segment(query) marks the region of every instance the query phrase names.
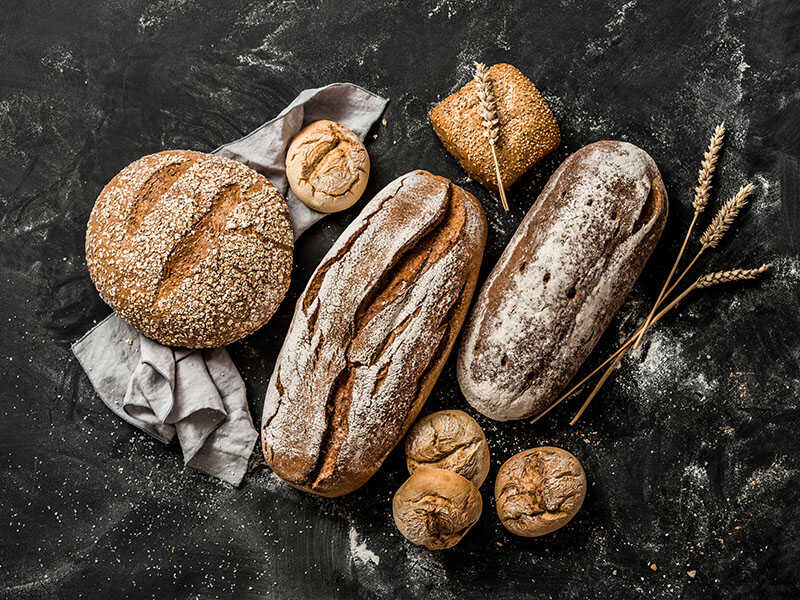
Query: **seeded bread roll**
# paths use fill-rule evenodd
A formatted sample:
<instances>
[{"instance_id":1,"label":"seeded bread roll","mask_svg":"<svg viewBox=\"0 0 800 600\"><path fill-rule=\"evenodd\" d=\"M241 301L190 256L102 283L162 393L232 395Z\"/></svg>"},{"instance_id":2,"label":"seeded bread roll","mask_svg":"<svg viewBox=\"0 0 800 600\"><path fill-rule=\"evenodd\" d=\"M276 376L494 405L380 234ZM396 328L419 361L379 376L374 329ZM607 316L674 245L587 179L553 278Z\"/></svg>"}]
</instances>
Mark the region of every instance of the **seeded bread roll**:
<instances>
[{"instance_id":1,"label":"seeded bread roll","mask_svg":"<svg viewBox=\"0 0 800 600\"><path fill-rule=\"evenodd\" d=\"M263 452L267 463L283 480L300 489L325 496L338 496L355 490L370 478L418 415L448 356L463 321L474 289L485 243L487 225L479 201L447 180L421 170L399 177L372 199L336 242L312 276L296 307L293 320L268 386L262 421Z\"/></svg>"},{"instance_id":2,"label":"seeded bread roll","mask_svg":"<svg viewBox=\"0 0 800 600\"><path fill-rule=\"evenodd\" d=\"M508 188L533 165L554 150L560 143L560 131L551 110L533 82L511 64L495 64L487 70L495 101L500 130L496 150L504 190ZM490 190L495 191L497 186L493 157L485 134L475 80L472 80L463 87L437 104L429 115L433 129L447 150L454 156L471 178Z\"/></svg>"},{"instance_id":3,"label":"seeded bread roll","mask_svg":"<svg viewBox=\"0 0 800 600\"><path fill-rule=\"evenodd\" d=\"M329 120L320 120L312 123L300 131L291 142L286 157L286 174L292 190L303 203L315 210L328 213L347 209L361 197L367 184L370 168L369 156L362 142L349 128Z\"/></svg>"},{"instance_id":4,"label":"seeded bread roll","mask_svg":"<svg viewBox=\"0 0 800 600\"><path fill-rule=\"evenodd\" d=\"M667 196L658 169L648 153L626 142L602 141L586 146L566 159L555 172L513 236L481 290L471 312L459 350L457 374L460 387L469 403L483 414L499 421L532 417L547 409L577 372L624 301L656 245L667 219Z\"/></svg>"},{"instance_id":5,"label":"seeded bread roll","mask_svg":"<svg viewBox=\"0 0 800 600\"><path fill-rule=\"evenodd\" d=\"M403 536L414 544L421 545L431 550L439 550L451 548L457 544L478 520L482 512L482 498L476 487L463 477L451 471L436 469L424 469L413 474L396 492L392 504L393 517L396 525Z\"/></svg>"},{"instance_id":6,"label":"seeded bread roll","mask_svg":"<svg viewBox=\"0 0 800 600\"><path fill-rule=\"evenodd\" d=\"M584 471L577 458L565 450L554 447L539 447L524 451L512 457L501 466L496 479L495 488L496 510L501 521L509 532L524 537L535 537L553 532L567 524L581 508L586 495L587 483Z\"/></svg>"},{"instance_id":7,"label":"seeded bread roll","mask_svg":"<svg viewBox=\"0 0 800 600\"><path fill-rule=\"evenodd\" d=\"M459 410L444 410L430 414L416 422L406 437L405 445L407 465L411 474L421 469L444 469L459 473L478 488L484 482L490 467L490 454L485 434L477 422L468 414Z\"/></svg>"},{"instance_id":8,"label":"seeded bread roll","mask_svg":"<svg viewBox=\"0 0 800 600\"><path fill-rule=\"evenodd\" d=\"M86 257L90 274L102 298L130 325L162 344L192 348L210 348L226 345L257 330L270 318L281 302L289 286L293 252L293 236L286 201L268 180L240 162L195 151L173 150L146 156L125 167L101 192L91 213L86 236Z\"/></svg>"}]
</instances>

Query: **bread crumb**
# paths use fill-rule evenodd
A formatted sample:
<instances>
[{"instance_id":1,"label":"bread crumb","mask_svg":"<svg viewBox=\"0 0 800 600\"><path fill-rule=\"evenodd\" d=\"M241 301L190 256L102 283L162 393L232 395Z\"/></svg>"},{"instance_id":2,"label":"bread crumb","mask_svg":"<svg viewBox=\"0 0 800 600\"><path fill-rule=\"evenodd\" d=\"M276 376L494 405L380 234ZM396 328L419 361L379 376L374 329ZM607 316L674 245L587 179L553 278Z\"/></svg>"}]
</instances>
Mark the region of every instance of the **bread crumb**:
<instances>
[{"instance_id":1,"label":"bread crumb","mask_svg":"<svg viewBox=\"0 0 800 600\"><path fill-rule=\"evenodd\" d=\"M692 571L688 571L688 573L687 573L690 578L695 578L696 574L696 570L690 570Z\"/></svg>"},{"instance_id":2,"label":"bread crumb","mask_svg":"<svg viewBox=\"0 0 800 600\"><path fill-rule=\"evenodd\" d=\"M126 339L125 342L128 345L132 345L133 341L132 339Z\"/></svg>"},{"instance_id":3,"label":"bread crumb","mask_svg":"<svg viewBox=\"0 0 800 600\"><path fill-rule=\"evenodd\" d=\"M616 576L617 575L617 571L616 569L612 571L612 575Z\"/></svg>"},{"instance_id":4,"label":"bread crumb","mask_svg":"<svg viewBox=\"0 0 800 600\"><path fill-rule=\"evenodd\" d=\"M650 564L650 569L653 571L657 571L657 565L655 563L651 563L653 564Z\"/></svg>"},{"instance_id":5,"label":"bread crumb","mask_svg":"<svg viewBox=\"0 0 800 600\"><path fill-rule=\"evenodd\" d=\"M388 125L387 124L387 120L385 118L381 120L381 124L384 126Z\"/></svg>"}]
</instances>

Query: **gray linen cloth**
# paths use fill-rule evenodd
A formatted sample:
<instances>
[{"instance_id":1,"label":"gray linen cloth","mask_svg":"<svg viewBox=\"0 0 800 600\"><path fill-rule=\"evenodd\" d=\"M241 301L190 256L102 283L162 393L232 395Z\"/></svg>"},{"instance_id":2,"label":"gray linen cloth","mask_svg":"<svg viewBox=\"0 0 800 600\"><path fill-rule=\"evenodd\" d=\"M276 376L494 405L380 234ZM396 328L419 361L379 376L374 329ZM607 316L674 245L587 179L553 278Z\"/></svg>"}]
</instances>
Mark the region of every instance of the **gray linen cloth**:
<instances>
[{"instance_id":1,"label":"gray linen cloth","mask_svg":"<svg viewBox=\"0 0 800 600\"><path fill-rule=\"evenodd\" d=\"M75 343L72 349L102 401L119 417L164 443L169 443L177 437L183 453L184 464L238 486L245 474L257 435L247 404L244 382L225 349L191 350L167 347L145 337L113 313ZM269 179L287 198L295 239L326 215L308 208L289 191L284 166L285 152L290 141L302 127L316 120L329 119L346 125L363 140L389 101L358 86L347 83L336 83L320 88L305 90L276 117L242 138L218 148L215 153L243 162Z\"/></svg>"}]
</instances>

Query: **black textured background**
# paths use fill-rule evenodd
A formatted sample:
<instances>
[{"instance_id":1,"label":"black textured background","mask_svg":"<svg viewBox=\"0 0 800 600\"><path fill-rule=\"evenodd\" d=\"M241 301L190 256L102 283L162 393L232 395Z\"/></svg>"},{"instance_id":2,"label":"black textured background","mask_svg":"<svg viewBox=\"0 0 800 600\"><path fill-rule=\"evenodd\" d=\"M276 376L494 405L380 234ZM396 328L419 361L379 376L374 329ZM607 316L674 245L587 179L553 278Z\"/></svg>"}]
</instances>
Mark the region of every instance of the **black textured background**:
<instances>
[{"instance_id":1,"label":"black textured background","mask_svg":"<svg viewBox=\"0 0 800 600\"><path fill-rule=\"evenodd\" d=\"M798 592L800 469L797 404L800 387L800 198L800 5L793 0L491 2L476 0L325 2L70 0L3 1L0 13L0 598L498 598L795 598ZM703 270L774 262L775 272L759 284L726 287L699 294L656 328L641 351L628 358L579 425L568 427L576 400L535 425L495 423L481 417L493 455L493 470L483 488L485 514L459 547L437 554L412 546L394 531L389 499L407 475L398 450L366 486L343 499L325 500L291 490L264 468L254 472L238 490L182 467L179 450L159 444L123 423L99 402L68 346L108 312L89 280L83 254L84 227L97 192L120 168L144 154L168 148L212 149L270 119L303 88L351 80L392 99L385 118L367 144L374 165L368 195L409 169L425 168L461 183L481 198L491 221L484 276L558 162L585 143L605 138L627 139L645 148L659 164L671 196L670 222L651 263L589 363L605 356L648 310L688 223L697 165L713 125L724 118L730 130L712 206L716 207L748 179L760 188L730 239L702 265ZM473 59L512 62L535 81L555 110L565 140L556 155L533 168L509 193L513 211L503 215L495 199L467 179L433 134L425 116L435 102L468 80ZM496 519L491 491L498 466L518 450L541 444L561 445L581 458L592 486L584 507L573 522L555 535L527 541L509 536ZM250 405L258 422L265 389L295 298L321 256L354 214L354 210L325 220L300 241L291 295L269 325L230 349L248 385ZM424 410L464 406L450 362Z\"/></svg>"}]
</instances>

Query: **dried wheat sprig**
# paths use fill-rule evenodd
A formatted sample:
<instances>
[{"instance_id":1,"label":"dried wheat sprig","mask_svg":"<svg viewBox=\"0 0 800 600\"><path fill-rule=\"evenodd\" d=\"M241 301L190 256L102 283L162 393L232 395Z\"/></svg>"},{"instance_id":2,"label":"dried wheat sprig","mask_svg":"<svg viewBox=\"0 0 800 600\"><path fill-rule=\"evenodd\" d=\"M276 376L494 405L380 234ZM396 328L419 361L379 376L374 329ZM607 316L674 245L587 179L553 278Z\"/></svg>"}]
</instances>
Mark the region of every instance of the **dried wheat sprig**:
<instances>
[{"instance_id":1,"label":"dried wheat sprig","mask_svg":"<svg viewBox=\"0 0 800 600\"><path fill-rule=\"evenodd\" d=\"M723 144L726 129L724 121L715 128L703 158L698 174L698 183L695 189L695 194L693 203L694 211L693 217L680 249L667 278L652 309L645 320L644 325L634 344L634 349L638 348L644 334L648 327L650 322L667 294L667 289L670 284L682 257L699 215L704 211L708 203L712 180L719 154Z\"/></svg>"},{"instance_id":2,"label":"dried wheat sprig","mask_svg":"<svg viewBox=\"0 0 800 600\"><path fill-rule=\"evenodd\" d=\"M494 164L496 181L502 204L505 211L509 210L502 181L495 147L499 138L499 119L497 114L496 101L486 66L482 63L476 61L474 78L477 88L477 95L479 100L483 130L489 144Z\"/></svg>"},{"instance_id":3,"label":"dried wheat sprig","mask_svg":"<svg viewBox=\"0 0 800 600\"><path fill-rule=\"evenodd\" d=\"M697 289L707 288L712 286L731 282L755 279L769 270L773 266L768 263L754 269L735 269L711 273L705 275L699 278L694 284Z\"/></svg>"},{"instance_id":4,"label":"dried wheat sprig","mask_svg":"<svg viewBox=\"0 0 800 600\"><path fill-rule=\"evenodd\" d=\"M698 174L698 183L695 189L695 194L693 205L695 212L702 212L705 208L708 202L711 188L711 183L720 151L723 143L726 129L724 121L715 128L709 143L708 148L704 155Z\"/></svg>"},{"instance_id":5,"label":"dried wheat sprig","mask_svg":"<svg viewBox=\"0 0 800 600\"><path fill-rule=\"evenodd\" d=\"M756 279L771 268L772 264L763 264L759 267L752 269L735 269L710 273L702 276L689 286L671 302L652 320L653 324L673 308L690 293L697 289L701 289L725 283ZM573 426L579 419L605 383L608 378L627 352L630 339L617 352L613 363L606 370L575 416L569 423Z\"/></svg>"},{"instance_id":6,"label":"dried wheat sprig","mask_svg":"<svg viewBox=\"0 0 800 600\"><path fill-rule=\"evenodd\" d=\"M739 212L747 205L747 198L755 191L755 186L750 184L741 187L735 196L728 200L718 212L700 239L700 245L715 248L732 225Z\"/></svg>"}]
</instances>

